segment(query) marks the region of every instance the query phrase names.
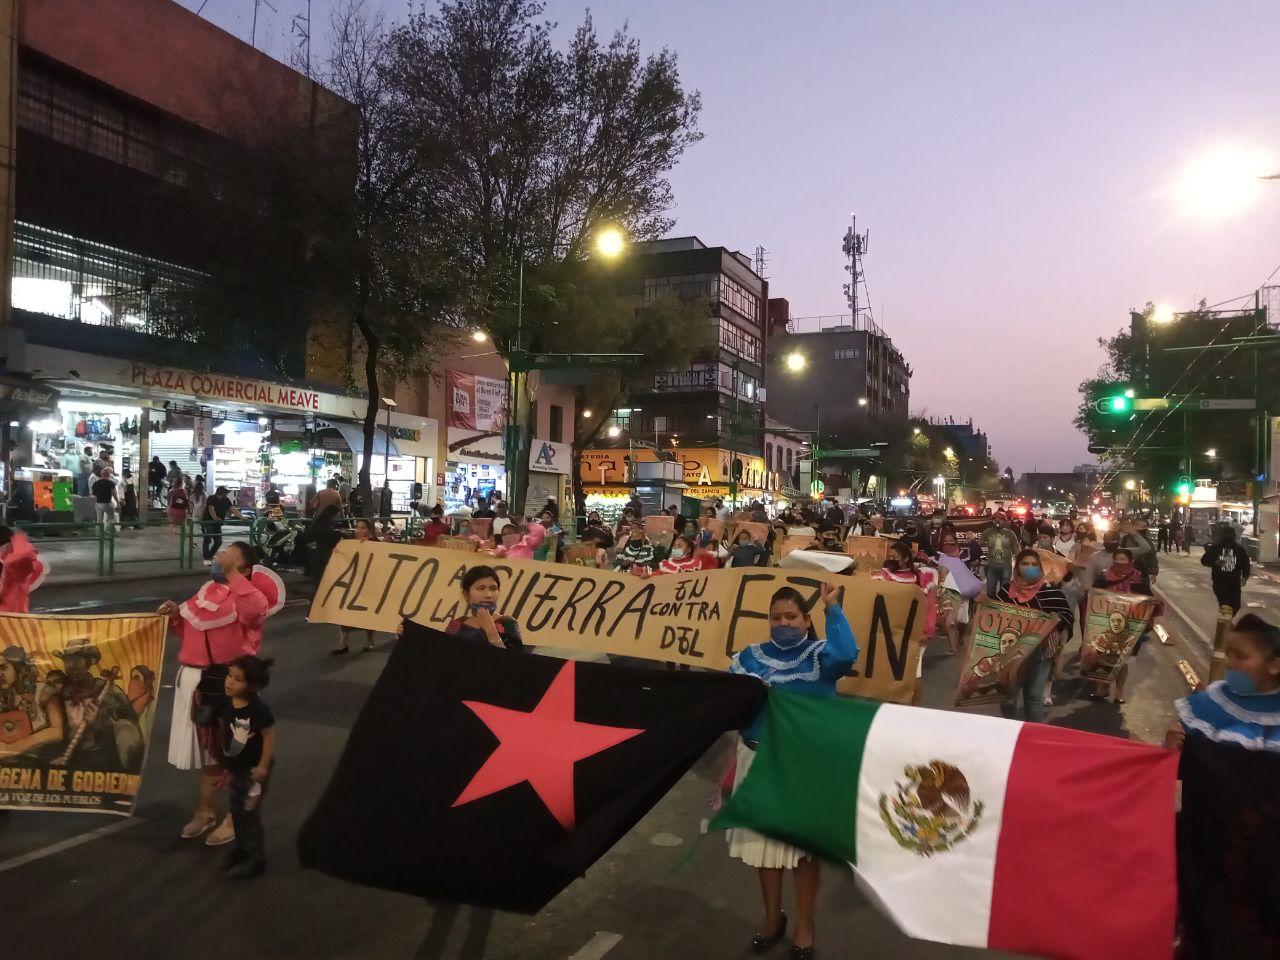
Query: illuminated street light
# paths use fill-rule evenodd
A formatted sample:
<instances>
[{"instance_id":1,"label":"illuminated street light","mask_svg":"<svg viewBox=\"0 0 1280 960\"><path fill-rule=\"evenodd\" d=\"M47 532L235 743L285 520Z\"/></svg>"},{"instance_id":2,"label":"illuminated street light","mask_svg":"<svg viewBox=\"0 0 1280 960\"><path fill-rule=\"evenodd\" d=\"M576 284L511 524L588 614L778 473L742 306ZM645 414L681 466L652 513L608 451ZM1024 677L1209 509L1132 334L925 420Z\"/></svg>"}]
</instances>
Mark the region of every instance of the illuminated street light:
<instances>
[{"instance_id":1,"label":"illuminated street light","mask_svg":"<svg viewBox=\"0 0 1280 960\"><path fill-rule=\"evenodd\" d=\"M478 343L484 343L488 338L487 334L483 331L477 330L472 333L472 340Z\"/></svg>"},{"instance_id":2,"label":"illuminated street light","mask_svg":"<svg viewBox=\"0 0 1280 960\"><path fill-rule=\"evenodd\" d=\"M953 459L955 455L953 450L951 447L947 447L944 451L944 456L949 459Z\"/></svg>"},{"instance_id":3,"label":"illuminated street light","mask_svg":"<svg viewBox=\"0 0 1280 960\"><path fill-rule=\"evenodd\" d=\"M1129 479L1125 481L1124 486L1127 491L1132 491L1136 489L1136 483L1134 479Z\"/></svg>"},{"instance_id":4,"label":"illuminated street light","mask_svg":"<svg viewBox=\"0 0 1280 960\"><path fill-rule=\"evenodd\" d=\"M622 433L621 428L616 425L610 425L607 430L607 435L611 438L617 438Z\"/></svg>"},{"instance_id":5,"label":"illuminated street light","mask_svg":"<svg viewBox=\"0 0 1280 960\"><path fill-rule=\"evenodd\" d=\"M596 250L601 256L611 259L618 257L622 253L625 246L625 237L621 230L615 227L604 228L596 237Z\"/></svg>"},{"instance_id":6,"label":"illuminated street light","mask_svg":"<svg viewBox=\"0 0 1280 960\"><path fill-rule=\"evenodd\" d=\"M793 351L786 356L786 365L788 369L793 372L799 372L803 370L807 363L805 356L798 351Z\"/></svg>"},{"instance_id":7,"label":"illuminated street light","mask_svg":"<svg viewBox=\"0 0 1280 960\"><path fill-rule=\"evenodd\" d=\"M1211 459L1216 458L1216 448L1211 448L1205 451L1205 456Z\"/></svg>"},{"instance_id":8,"label":"illuminated street light","mask_svg":"<svg viewBox=\"0 0 1280 960\"><path fill-rule=\"evenodd\" d=\"M917 427L913 427L913 433L914 435L918 435L921 433L921 429Z\"/></svg>"},{"instance_id":9,"label":"illuminated street light","mask_svg":"<svg viewBox=\"0 0 1280 960\"><path fill-rule=\"evenodd\" d=\"M858 406L864 407L869 403L868 398L864 397L858 397L857 401Z\"/></svg>"},{"instance_id":10,"label":"illuminated street light","mask_svg":"<svg viewBox=\"0 0 1280 960\"><path fill-rule=\"evenodd\" d=\"M584 409L581 414L584 419L589 419L593 416L593 412L589 409Z\"/></svg>"}]
</instances>

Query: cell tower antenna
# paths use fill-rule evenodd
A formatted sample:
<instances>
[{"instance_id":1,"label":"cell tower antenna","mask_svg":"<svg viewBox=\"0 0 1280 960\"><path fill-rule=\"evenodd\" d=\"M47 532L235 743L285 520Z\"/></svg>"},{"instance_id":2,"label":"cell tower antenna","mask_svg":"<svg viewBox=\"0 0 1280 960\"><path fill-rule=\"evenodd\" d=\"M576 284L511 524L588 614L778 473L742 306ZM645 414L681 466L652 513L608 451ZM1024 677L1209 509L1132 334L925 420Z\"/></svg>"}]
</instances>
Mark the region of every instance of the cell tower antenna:
<instances>
[{"instance_id":1,"label":"cell tower antenna","mask_svg":"<svg viewBox=\"0 0 1280 960\"><path fill-rule=\"evenodd\" d=\"M849 275L849 279L843 286L845 297L850 309L851 323L855 329L859 328L864 308L870 314L870 300L866 293L865 274L863 268L863 258L869 249L869 230L859 235L856 228L856 215L851 215L851 224L843 237L842 246L847 262L844 269ZM873 319L868 315L868 322L874 325Z\"/></svg>"},{"instance_id":2,"label":"cell tower antenna","mask_svg":"<svg viewBox=\"0 0 1280 960\"><path fill-rule=\"evenodd\" d=\"M758 245L755 249L754 260L756 274L762 279L767 279L768 251L762 245Z\"/></svg>"}]
</instances>

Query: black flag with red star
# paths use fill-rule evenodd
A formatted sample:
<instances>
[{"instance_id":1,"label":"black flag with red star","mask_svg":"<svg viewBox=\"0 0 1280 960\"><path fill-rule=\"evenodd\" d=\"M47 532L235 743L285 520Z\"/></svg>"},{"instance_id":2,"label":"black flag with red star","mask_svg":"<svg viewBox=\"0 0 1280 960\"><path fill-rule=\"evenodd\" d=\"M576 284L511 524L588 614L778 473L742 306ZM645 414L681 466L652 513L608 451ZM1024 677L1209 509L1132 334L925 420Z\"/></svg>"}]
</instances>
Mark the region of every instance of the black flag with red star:
<instances>
[{"instance_id":1,"label":"black flag with red star","mask_svg":"<svg viewBox=\"0 0 1280 960\"><path fill-rule=\"evenodd\" d=\"M347 880L439 900L532 913L544 906L619 840L725 731L743 727L764 703L765 687L753 678L721 674L644 669L572 661L487 647L409 623L355 724L334 776L299 834L301 864Z\"/></svg>"}]
</instances>

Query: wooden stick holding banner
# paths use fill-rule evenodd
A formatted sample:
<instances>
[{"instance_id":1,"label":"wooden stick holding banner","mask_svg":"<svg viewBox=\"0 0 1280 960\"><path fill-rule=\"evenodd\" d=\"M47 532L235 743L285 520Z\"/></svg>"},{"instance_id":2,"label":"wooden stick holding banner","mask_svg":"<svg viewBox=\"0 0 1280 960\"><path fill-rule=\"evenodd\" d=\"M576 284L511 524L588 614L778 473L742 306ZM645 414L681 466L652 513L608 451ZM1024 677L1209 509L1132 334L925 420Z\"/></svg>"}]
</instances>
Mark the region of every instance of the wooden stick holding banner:
<instances>
[{"instance_id":1,"label":"wooden stick holding banner","mask_svg":"<svg viewBox=\"0 0 1280 960\"><path fill-rule=\"evenodd\" d=\"M502 560L445 550L375 542L343 541L335 548L312 603L311 620L393 633L404 617L438 629L463 612L462 578L468 568L489 561L501 583L499 612L518 621L526 644L601 652L724 670L735 651L769 638L768 612L771 595L782 586L794 586L815 606L814 623L821 636L825 622L818 597L822 581L842 587L842 605L862 649L862 657L839 687L844 692L901 703L911 700L924 620L924 594L914 586L838 576L819 571L746 568L675 574L644 580L611 571L525 560Z\"/></svg>"}]
</instances>

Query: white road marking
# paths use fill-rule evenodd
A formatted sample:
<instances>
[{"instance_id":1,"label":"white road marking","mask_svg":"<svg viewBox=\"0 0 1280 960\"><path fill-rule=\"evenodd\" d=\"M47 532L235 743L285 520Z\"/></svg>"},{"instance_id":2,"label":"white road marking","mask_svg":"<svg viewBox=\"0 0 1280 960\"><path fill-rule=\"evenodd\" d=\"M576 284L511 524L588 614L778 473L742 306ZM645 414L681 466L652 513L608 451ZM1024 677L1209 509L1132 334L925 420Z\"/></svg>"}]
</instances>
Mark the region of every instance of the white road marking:
<instances>
[{"instance_id":1,"label":"white road marking","mask_svg":"<svg viewBox=\"0 0 1280 960\"><path fill-rule=\"evenodd\" d=\"M130 818L118 821L97 829L0 862L0 874L38 860L46 858L95 840L143 824L143 819Z\"/></svg>"},{"instance_id":2,"label":"white road marking","mask_svg":"<svg viewBox=\"0 0 1280 960\"><path fill-rule=\"evenodd\" d=\"M597 932L590 941L571 956L568 960L599 960L615 947L623 939L620 934L606 932Z\"/></svg>"},{"instance_id":3,"label":"white road marking","mask_svg":"<svg viewBox=\"0 0 1280 960\"><path fill-rule=\"evenodd\" d=\"M1211 652L1213 648L1213 640L1171 599L1165 591L1157 588L1159 595L1174 613L1178 615L1204 643Z\"/></svg>"}]
</instances>

